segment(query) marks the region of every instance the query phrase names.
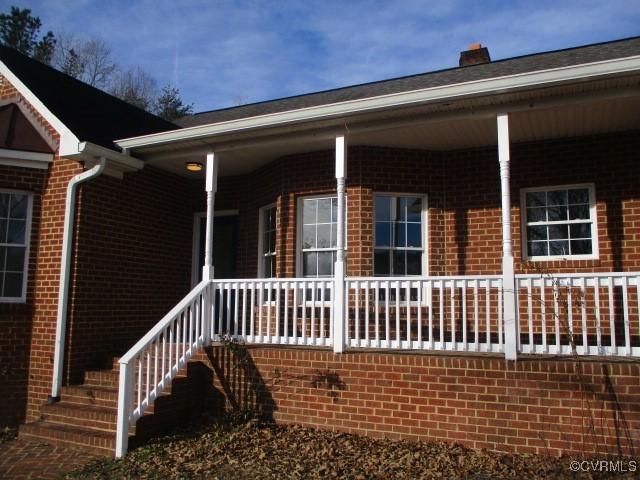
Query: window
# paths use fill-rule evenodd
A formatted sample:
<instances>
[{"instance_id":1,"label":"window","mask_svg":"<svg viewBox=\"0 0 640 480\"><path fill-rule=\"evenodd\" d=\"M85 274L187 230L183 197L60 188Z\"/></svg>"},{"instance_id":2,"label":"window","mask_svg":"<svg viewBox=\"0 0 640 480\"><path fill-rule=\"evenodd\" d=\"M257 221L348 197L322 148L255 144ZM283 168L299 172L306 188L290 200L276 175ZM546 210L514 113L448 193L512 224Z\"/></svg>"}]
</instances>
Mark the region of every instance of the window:
<instances>
[{"instance_id":1,"label":"window","mask_svg":"<svg viewBox=\"0 0 640 480\"><path fill-rule=\"evenodd\" d=\"M261 208L259 214L259 220L260 224L259 229L259 277L272 278L276 276L275 268L276 250L275 244L276 228L276 206L274 204Z\"/></svg>"},{"instance_id":2,"label":"window","mask_svg":"<svg viewBox=\"0 0 640 480\"><path fill-rule=\"evenodd\" d=\"M426 202L424 198L419 196L396 196L377 194L374 199L375 230L374 235L374 276L395 276L422 275L424 254L424 207Z\"/></svg>"},{"instance_id":3,"label":"window","mask_svg":"<svg viewBox=\"0 0 640 480\"><path fill-rule=\"evenodd\" d=\"M31 195L21 192L0 191L0 301L11 302L24 302L26 297L26 286L32 201Z\"/></svg>"},{"instance_id":4,"label":"window","mask_svg":"<svg viewBox=\"0 0 640 480\"><path fill-rule=\"evenodd\" d=\"M299 205L301 233L299 229L300 247L300 263L303 277L325 277L333 275L336 256L337 234L337 197L333 197L309 198L302 198Z\"/></svg>"},{"instance_id":5,"label":"window","mask_svg":"<svg viewBox=\"0 0 640 480\"><path fill-rule=\"evenodd\" d=\"M593 185L575 185L523 190L521 195L523 216L523 246L527 259L534 260L545 259L572 258L577 259L597 257L597 239L595 223L595 195Z\"/></svg>"}]
</instances>

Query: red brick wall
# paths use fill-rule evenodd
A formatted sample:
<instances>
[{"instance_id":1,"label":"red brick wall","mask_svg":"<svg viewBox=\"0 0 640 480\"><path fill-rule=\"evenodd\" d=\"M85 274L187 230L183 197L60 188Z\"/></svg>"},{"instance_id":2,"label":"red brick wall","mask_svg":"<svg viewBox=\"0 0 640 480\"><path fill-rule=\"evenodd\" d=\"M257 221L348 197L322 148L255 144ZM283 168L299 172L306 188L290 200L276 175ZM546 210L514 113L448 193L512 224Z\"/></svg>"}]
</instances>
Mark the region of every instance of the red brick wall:
<instances>
[{"instance_id":1,"label":"red brick wall","mask_svg":"<svg viewBox=\"0 0 640 480\"><path fill-rule=\"evenodd\" d=\"M554 455L570 453L631 454L629 444L640 441L640 367L637 363L585 362L551 359L523 359L511 363L495 357L448 356L361 352L335 355L331 352L296 348L250 348L232 353L223 347L215 347L208 355L200 354L198 358L213 370L213 391L209 393L211 401L222 396L228 408L255 410L265 418L280 422L381 437L458 442L473 448Z\"/></svg>"},{"instance_id":2,"label":"red brick wall","mask_svg":"<svg viewBox=\"0 0 640 480\"><path fill-rule=\"evenodd\" d=\"M189 180L151 167L145 167L142 171L126 174L122 180L102 175L83 186L80 193L71 294L73 301L70 309L67 354L67 378L73 383L81 381L84 370L105 363L111 365L109 355L122 354L170 310L190 289L192 226L192 210Z\"/></svg>"},{"instance_id":3,"label":"red brick wall","mask_svg":"<svg viewBox=\"0 0 640 480\"><path fill-rule=\"evenodd\" d=\"M32 224L30 242L29 268L26 303L0 303L0 361L0 380L3 386L3 395L4 401L0 403L0 426L17 424L24 420L26 412L29 358L32 332L32 321L35 308L36 280L36 268L37 256L40 248L39 237L42 214L42 194L48 175L48 171L16 167L0 166L0 189L11 189L27 191L33 194Z\"/></svg>"},{"instance_id":4,"label":"red brick wall","mask_svg":"<svg viewBox=\"0 0 640 480\"><path fill-rule=\"evenodd\" d=\"M349 152L347 187L347 215L348 275L373 275L373 196L375 192L418 193L428 195L428 273L432 275L496 274L501 272L501 230L500 183L496 148L491 147L447 152L432 152L374 147L350 147ZM640 189L630 180L640 173L640 134L634 132L512 145L511 165L512 211L512 231L517 272L535 271L535 266L522 262L519 209L521 188L593 182L595 186L600 259L594 260L541 262L541 267L550 272L569 271L631 271L640 269L640 215ZM296 241L297 201L300 196L335 193L333 152L325 151L281 158L249 175L220 178L215 209L235 209L239 211L238 277L254 277L257 271L258 229L258 208L277 201L277 274L281 277L296 276ZM194 203L199 211L204 211L204 189L200 182L194 182Z\"/></svg>"}]
</instances>

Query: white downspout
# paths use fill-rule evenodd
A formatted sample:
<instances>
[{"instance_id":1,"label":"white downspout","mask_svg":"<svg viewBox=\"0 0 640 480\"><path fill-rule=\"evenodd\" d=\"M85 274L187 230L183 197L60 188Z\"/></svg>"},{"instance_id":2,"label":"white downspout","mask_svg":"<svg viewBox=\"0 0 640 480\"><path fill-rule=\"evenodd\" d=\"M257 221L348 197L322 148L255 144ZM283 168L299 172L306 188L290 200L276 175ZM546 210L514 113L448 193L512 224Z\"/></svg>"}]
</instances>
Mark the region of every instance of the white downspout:
<instances>
[{"instance_id":1,"label":"white downspout","mask_svg":"<svg viewBox=\"0 0 640 480\"><path fill-rule=\"evenodd\" d=\"M61 263L60 272L56 330L53 373L51 394L49 398L50 403L58 401L60 397L62 383L64 360L64 353L69 282L69 274L71 263L76 190L79 185L98 176L104 171L106 164L106 157L100 157L99 163L90 169L73 177L67 187Z\"/></svg>"}]
</instances>

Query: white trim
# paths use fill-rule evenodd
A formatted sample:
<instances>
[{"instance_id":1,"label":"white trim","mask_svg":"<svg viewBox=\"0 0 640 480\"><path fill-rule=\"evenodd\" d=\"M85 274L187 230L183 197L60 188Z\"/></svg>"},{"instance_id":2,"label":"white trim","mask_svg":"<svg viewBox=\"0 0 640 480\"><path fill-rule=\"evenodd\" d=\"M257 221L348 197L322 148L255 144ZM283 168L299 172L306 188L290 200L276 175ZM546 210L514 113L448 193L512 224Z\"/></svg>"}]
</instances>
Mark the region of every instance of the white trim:
<instances>
[{"instance_id":1,"label":"white trim","mask_svg":"<svg viewBox=\"0 0 640 480\"><path fill-rule=\"evenodd\" d=\"M303 213L302 204L304 200L317 199L337 198L337 193L328 192L324 194L301 195L297 197L296 205L297 209L296 216L296 276L299 278L304 278L309 279L313 278L322 279L332 278L334 275L309 277L304 277L303 273L302 256L303 219ZM348 222L348 208L346 204L349 201L345 195L345 231L347 230ZM330 248L314 249L312 250L322 252L325 251L337 251L337 247ZM345 237L345 244L344 248L345 252L349 251Z\"/></svg>"},{"instance_id":2,"label":"white trim","mask_svg":"<svg viewBox=\"0 0 640 480\"><path fill-rule=\"evenodd\" d=\"M193 289L199 282L197 273L200 269L199 264L199 252L200 244L199 240L200 232L200 222L199 220L206 217L206 212L195 212L193 216L192 254L191 259L191 285ZM239 210L234 209L232 210L226 210L214 211L214 217L233 216L239 216Z\"/></svg>"},{"instance_id":3,"label":"white trim","mask_svg":"<svg viewBox=\"0 0 640 480\"><path fill-rule=\"evenodd\" d=\"M510 90L537 87L607 75L613 75L640 70L640 55L629 57L536 71L427 88L305 108L217 123L184 128L179 130L115 140L120 147L131 148L161 144L182 140L190 140L229 133L301 122L331 118L351 114L433 102L448 99L494 93L504 93Z\"/></svg>"},{"instance_id":4,"label":"white trim","mask_svg":"<svg viewBox=\"0 0 640 480\"><path fill-rule=\"evenodd\" d=\"M0 61L0 73L24 98L56 131L59 135L60 141L58 152L59 156L63 157L78 153L78 150L80 141L66 125L55 116L29 89L8 67L4 62Z\"/></svg>"},{"instance_id":5,"label":"white trim","mask_svg":"<svg viewBox=\"0 0 640 480\"><path fill-rule=\"evenodd\" d=\"M422 193L390 192L375 192L374 190L373 195L372 242L372 251L374 256L372 259L372 266L375 268L374 262L375 258L376 242L375 233L376 228L375 209L375 196L400 197L417 197L422 199L423 203L421 214L421 222L425 225L421 228L422 242L422 272L418 275L408 275L400 277L402 278L412 278L428 276L429 262L429 246L428 242L429 238L428 212L428 194ZM386 279L395 276L390 273L390 276L375 276L375 271L372 278ZM418 251L418 248L406 248L400 250ZM395 249L390 247L389 252Z\"/></svg>"},{"instance_id":6,"label":"white trim","mask_svg":"<svg viewBox=\"0 0 640 480\"><path fill-rule=\"evenodd\" d=\"M26 195L28 199L26 220L25 227L25 255L23 269L23 278L22 293L21 297L4 297L0 296L0 303L26 303L26 302L29 268L29 260L31 241L31 232L33 208L33 192L20 190L6 189L0 189L0 193L17 194ZM2 245L5 242L0 242Z\"/></svg>"},{"instance_id":7,"label":"white trim","mask_svg":"<svg viewBox=\"0 0 640 480\"><path fill-rule=\"evenodd\" d=\"M548 185L546 186L521 188L520 193L521 244L522 260L539 262L563 260L565 261L586 260L599 260L599 250L596 200L594 183L582 183L580 184ZM528 224L527 219L526 193L531 192L545 192L553 190L561 190L576 189L578 188L586 188L589 192L589 207L591 228L592 254L586 255L570 255L560 256L556 255L540 256L529 256L527 245L527 228ZM571 221L544 222L544 225L554 224L563 225L571 225ZM588 222L575 222L573 223L589 223Z\"/></svg>"},{"instance_id":8,"label":"white trim","mask_svg":"<svg viewBox=\"0 0 640 480\"><path fill-rule=\"evenodd\" d=\"M47 169L55 156L53 154L7 149L0 149L0 165L40 169Z\"/></svg>"},{"instance_id":9,"label":"white trim","mask_svg":"<svg viewBox=\"0 0 640 480\"><path fill-rule=\"evenodd\" d=\"M258 259L257 278L276 278L274 277L265 277L262 259L263 260L265 256L263 251L264 221L264 215L267 210L271 209L275 209L275 224L274 233L277 239L278 231L278 227L277 216L278 212L276 203L274 202L259 208L259 215L258 246ZM275 252L271 255L277 259L277 247Z\"/></svg>"}]
</instances>

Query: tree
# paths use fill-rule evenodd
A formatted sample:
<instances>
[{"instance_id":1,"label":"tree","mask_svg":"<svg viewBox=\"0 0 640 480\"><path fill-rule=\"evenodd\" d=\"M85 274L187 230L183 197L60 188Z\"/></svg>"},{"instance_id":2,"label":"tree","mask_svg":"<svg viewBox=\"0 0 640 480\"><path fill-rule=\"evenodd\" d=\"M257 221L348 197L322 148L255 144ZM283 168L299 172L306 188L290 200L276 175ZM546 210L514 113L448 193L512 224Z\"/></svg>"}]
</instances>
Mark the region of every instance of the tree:
<instances>
[{"instance_id":1,"label":"tree","mask_svg":"<svg viewBox=\"0 0 640 480\"><path fill-rule=\"evenodd\" d=\"M162 88L162 90L155 103L154 113L164 119L170 121L193 113L193 104L185 105L180 97L180 93L178 88L168 84Z\"/></svg>"},{"instance_id":2,"label":"tree","mask_svg":"<svg viewBox=\"0 0 640 480\"><path fill-rule=\"evenodd\" d=\"M119 71L111 87L111 94L137 107L148 111L154 106L157 95L157 82L150 74L138 67L132 67L123 71Z\"/></svg>"},{"instance_id":3,"label":"tree","mask_svg":"<svg viewBox=\"0 0 640 480\"><path fill-rule=\"evenodd\" d=\"M86 40L78 38L72 33L63 32L58 35L58 40L53 58L52 65L59 70L97 88L108 89L117 71L117 66L111 56L111 51L104 40L95 38Z\"/></svg>"},{"instance_id":4,"label":"tree","mask_svg":"<svg viewBox=\"0 0 640 480\"><path fill-rule=\"evenodd\" d=\"M39 41L38 37L41 26L40 18L32 16L30 9L21 9L12 6L9 14L0 14L0 42L1 44L15 49L22 53L42 62L49 64L52 58L54 52L56 41L54 34L49 30Z\"/></svg>"}]
</instances>

